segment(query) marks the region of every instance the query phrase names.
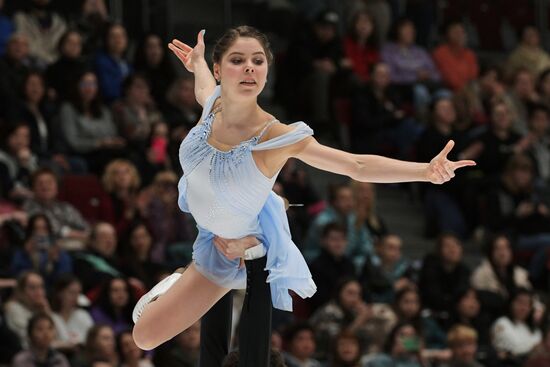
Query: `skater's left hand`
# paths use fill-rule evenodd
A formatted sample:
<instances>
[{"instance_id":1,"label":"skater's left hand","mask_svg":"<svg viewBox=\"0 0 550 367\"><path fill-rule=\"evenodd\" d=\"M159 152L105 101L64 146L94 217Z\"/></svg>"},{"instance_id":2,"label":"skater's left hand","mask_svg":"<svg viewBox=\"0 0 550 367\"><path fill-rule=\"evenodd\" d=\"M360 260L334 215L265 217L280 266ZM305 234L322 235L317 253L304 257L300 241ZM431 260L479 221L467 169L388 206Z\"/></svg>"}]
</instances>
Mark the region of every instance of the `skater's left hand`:
<instances>
[{"instance_id":1,"label":"skater's left hand","mask_svg":"<svg viewBox=\"0 0 550 367\"><path fill-rule=\"evenodd\" d=\"M452 179L455 175L454 171L460 168L468 166L474 166L476 165L475 161L469 160L463 160L455 162L448 160L447 156L454 146L454 141L450 140L440 153L431 160L426 170L426 177L429 182L436 184L442 184Z\"/></svg>"}]
</instances>

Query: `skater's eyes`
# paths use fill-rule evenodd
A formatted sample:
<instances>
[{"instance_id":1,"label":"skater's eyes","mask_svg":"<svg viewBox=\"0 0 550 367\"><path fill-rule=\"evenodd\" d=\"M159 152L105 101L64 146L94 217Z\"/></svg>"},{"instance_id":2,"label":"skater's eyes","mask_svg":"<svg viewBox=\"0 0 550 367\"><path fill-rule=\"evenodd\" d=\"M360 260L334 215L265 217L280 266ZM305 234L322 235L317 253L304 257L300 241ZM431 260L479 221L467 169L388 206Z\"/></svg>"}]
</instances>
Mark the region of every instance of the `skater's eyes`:
<instances>
[{"instance_id":1,"label":"skater's eyes","mask_svg":"<svg viewBox=\"0 0 550 367\"><path fill-rule=\"evenodd\" d=\"M236 65L240 64L244 62L244 59L242 58L237 58L239 57L230 59L230 62ZM265 61L261 58L255 58L252 62L256 65L262 65L264 62Z\"/></svg>"}]
</instances>

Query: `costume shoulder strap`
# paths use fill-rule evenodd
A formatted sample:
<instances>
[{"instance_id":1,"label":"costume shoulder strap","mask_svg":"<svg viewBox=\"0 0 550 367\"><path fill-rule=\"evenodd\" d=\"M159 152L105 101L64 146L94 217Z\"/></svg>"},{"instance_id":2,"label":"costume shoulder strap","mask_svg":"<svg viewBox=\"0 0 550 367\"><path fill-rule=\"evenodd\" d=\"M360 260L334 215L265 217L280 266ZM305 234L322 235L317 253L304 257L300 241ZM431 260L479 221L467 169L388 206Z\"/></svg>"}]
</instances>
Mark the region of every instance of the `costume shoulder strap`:
<instances>
[{"instance_id":1,"label":"costume shoulder strap","mask_svg":"<svg viewBox=\"0 0 550 367\"><path fill-rule=\"evenodd\" d=\"M251 148L254 150L266 150L280 148L286 146L291 145L308 137L313 135L313 131L308 125L301 121L288 125L294 128L288 132L273 138L260 143Z\"/></svg>"}]
</instances>

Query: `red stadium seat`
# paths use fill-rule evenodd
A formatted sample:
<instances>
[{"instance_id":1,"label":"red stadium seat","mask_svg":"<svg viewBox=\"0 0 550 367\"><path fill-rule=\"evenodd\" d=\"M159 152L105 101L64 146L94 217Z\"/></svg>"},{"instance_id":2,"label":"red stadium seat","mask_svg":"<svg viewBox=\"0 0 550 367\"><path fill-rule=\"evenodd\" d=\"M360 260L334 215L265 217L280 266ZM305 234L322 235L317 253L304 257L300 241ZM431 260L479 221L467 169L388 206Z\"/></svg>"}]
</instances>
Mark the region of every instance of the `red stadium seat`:
<instances>
[{"instance_id":1,"label":"red stadium seat","mask_svg":"<svg viewBox=\"0 0 550 367\"><path fill-rule=\"evenodd\" d=\"M68 202L78 209L85 219L92 223L105 219L104 204L108 199L107 195L103 189L99 180L95 175L66 175L63 178L59 188L59 199Z\"/></svg>"}]
</instances>

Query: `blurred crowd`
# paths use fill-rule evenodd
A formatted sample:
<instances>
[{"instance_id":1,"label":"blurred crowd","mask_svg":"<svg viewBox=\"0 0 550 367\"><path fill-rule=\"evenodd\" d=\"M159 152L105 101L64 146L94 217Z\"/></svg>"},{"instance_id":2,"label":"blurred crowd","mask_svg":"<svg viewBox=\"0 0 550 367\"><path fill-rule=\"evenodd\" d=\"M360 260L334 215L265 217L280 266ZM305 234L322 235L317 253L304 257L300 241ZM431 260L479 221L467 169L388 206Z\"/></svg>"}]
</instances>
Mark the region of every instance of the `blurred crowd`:
<instances>
[{"instance_id":1,"label":"blurred crowd","mask_svg":"<svg viewBox=\"0 0 550 367\"><path fill-rule=\"evenodd\" d=\"M450 159L476 159L477 167L463 170L446 185L411 184L399 186L423 204L426 237L433 241L433 249L419 258L407 258L402 228L389 228L384 213L377 212L375 184L351 182L331 184L327 193L317 191L313 180L296 160L286 163L273 189L292 203L304 203L287 211L294 241L306 257L319 291L310 299L295 297L294 314L274 310L271 365L294 367L409 367L550 366L550 336L547 296L550 286L550 59L527 8L519 3L494 16L482 17L468 6L457 10L455 2L447 2L445 22L434 16L433 1L349 0L336 10L318 6L332 1L301 1L270 9L272 16L289 26L277 26L264 15L258 18L274 42L276 58L269 79L269 104L282 106L288 123L301 118L313 128L319 140L355 152L428 162L452 139L456 142ZM201 110L194 97L194 81L167 53L166 40L157 34L129 35L124 25L112 19L103 0L83 0L80 12L67 17L49 0L31 0L7 16L0 1L0 265L0 365L19 367L129 367L198 366L200 322L151 352L143 352L133 343L131 312L138 298L173 270L190 262L196 230L192 216L178 210L177 185L181 171L178 155L179 144L200 117ZM464 243L474 243L477 262L464 261ZM506 25L515 32L502 32L502 39L486 30ZM225 366L237 366L238 351L228 357Z\"/></svg>"}]
</instances>

